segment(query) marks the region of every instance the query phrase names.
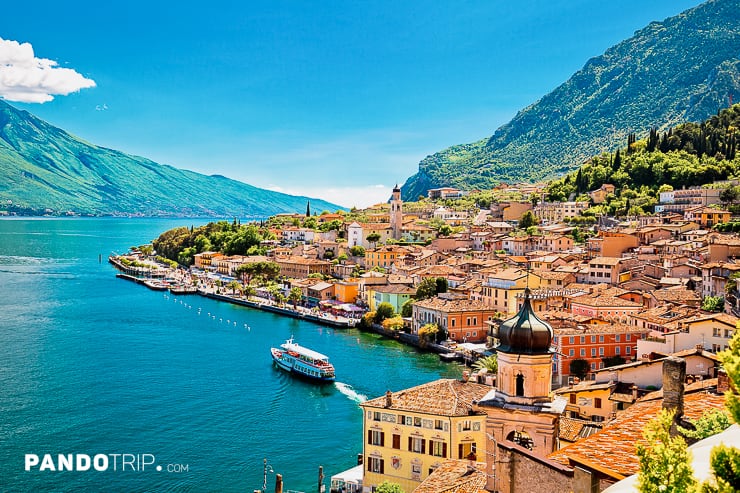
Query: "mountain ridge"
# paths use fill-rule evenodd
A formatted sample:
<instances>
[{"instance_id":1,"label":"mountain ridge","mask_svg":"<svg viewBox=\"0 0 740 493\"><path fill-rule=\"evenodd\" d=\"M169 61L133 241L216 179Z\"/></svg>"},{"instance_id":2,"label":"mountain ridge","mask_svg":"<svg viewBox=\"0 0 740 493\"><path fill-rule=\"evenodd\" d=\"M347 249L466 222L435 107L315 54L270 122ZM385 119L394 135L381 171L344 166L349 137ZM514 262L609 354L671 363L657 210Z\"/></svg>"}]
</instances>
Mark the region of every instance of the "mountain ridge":
<instances>
[{"instance_id":1,"label":"mountain ridge","mask_svg":"<svg viewBox=\"0 0 740 493\"><path fill-rule=\"evenodd\" d=\"M419 164L419 171L407 180L402 189L405 200L425 195L427 188L453 186L465 189L488 187L502 181L533 181L560 175L575 168L592 156L615 149L633 132L642 137L653 127L663 130L681 122L703 120L726 105L729 93L740 95L740 36L736 33L740 20L740 10L731 0L711 0L659 22L652 22L629 38L609 48L601 55L590 59L564 83L517 113L512 120L501 126L489 137L472 143L453 146L426 157Z\"/></svg>"},{"instance_id":2,"label":"mountain ridge","mask_svg":"<svg viewBox=\"0 0 740 493\"><path fill-rule=\"evenodd\" d=\"M69 210L79 214L102 215L187 216L220 217L263 217L282 212L299 212L305 210L307 200L315 210L336 210L342 207L320 199L297 196L266 190L219 175L204 175L90 143L44 121L25 110L18 109L0 99L0 178L0 204L6 205L10 200L15 207L43 210L50 209L59 215Z\"/></svg>"}]
</instances>

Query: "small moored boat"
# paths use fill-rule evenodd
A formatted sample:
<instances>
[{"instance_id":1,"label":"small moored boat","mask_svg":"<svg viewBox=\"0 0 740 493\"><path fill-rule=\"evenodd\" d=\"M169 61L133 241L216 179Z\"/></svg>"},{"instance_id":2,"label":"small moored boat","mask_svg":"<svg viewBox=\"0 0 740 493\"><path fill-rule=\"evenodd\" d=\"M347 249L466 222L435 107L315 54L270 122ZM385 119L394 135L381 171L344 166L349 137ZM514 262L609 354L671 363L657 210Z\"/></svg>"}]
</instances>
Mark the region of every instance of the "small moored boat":
<instances>
[{"instance_id":1,"label":"small moored boat","mask_svg":"<svg viewBox=\"0 0 740 493\"><path fill-rule=\"evenodd\" d=\"M285 370L311 379L329 382L335 380L335 370L332 364L328 361L328 357L322 354L299 345L291 337L278 348L271 348L271 352L274 363L279 367Z\"/></svg>"}]
</instances>

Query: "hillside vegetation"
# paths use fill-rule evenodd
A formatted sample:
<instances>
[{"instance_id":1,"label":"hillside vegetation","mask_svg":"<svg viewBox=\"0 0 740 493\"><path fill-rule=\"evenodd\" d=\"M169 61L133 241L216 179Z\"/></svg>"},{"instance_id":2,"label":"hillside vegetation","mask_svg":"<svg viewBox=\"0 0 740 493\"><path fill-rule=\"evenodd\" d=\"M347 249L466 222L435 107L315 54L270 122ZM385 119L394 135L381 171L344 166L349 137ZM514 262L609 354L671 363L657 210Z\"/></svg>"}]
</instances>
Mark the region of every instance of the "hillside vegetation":
<instances>
[{"instance_id":1,"label":"hillside vegetation","mask_svg":"<svg viewBox=\"0 0 740 493\"><path fill-rule=\"evenodd\" d=\"M306 209L307 197L298 197L262 189L220 176L208 176L159 164L147 159L90 144L0 100L0 210L11 208L18 210L43 211L50 208L56 214L71 211L82 214L113 215L243 217L263 217L282 212L298 212ZM316 199L311 199L311 205L317 210L335 210L340 206Z\"/></svg>"},{"instance_id":2,"label":"hillside vegetation","mask_svg":"<svg viewBox=\"0 0 740 493\"><path fill-rule=\"evenodd\" d=\"M499 182L534 181L560 175L576 168L590 157L623 145L629 134L634 133L642 139L652 127L662 131L681 122L704 120L728 104L730 94L740 99L740 36L736 33L740 20L740 10L735 0L710 0L697 7L660 22L653 22L630 38L607 50L603 55L593 58L567 81L535 103L523 109L509 122L501 127L489 138L468 144L454 146L429 156L420 162L418 173L408 179L402 188L404 199L413 201L420 195L425 195L428 188L452 186L464 189L487 188Z\"/></svg>"},{"instance_id":3,"label":"hillside vegetation","mask_svg":"<svg viewBox=\"0 0 740 493\"><path fill-rule=\"evenodd\" d=\"M550 183L548 190L549 199L562 201L574 197L586 198L583 194L609 182L616 187L616 195L604 212L637 214L649 212L649 208L657 202L658 190L667 187L677 189L703 185L740 176L740 158L736 151L740 127L740 105L735 105L700 123L685 123L661 132L654 128L649 131L647 138L638 141L633 135L628 135L627 146L612 153L605 153L591 159L576 171Z\"/></svg>"}]
</instances>

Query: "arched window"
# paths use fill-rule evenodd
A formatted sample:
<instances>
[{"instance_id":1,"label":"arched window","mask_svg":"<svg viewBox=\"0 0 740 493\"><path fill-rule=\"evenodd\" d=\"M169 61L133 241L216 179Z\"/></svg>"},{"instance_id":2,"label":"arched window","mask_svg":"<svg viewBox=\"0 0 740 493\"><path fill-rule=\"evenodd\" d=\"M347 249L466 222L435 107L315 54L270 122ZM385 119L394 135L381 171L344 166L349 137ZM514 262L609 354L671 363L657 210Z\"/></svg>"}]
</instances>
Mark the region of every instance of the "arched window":
<instances>
[{"instance_id":1,"label":"arched window","mask_svg":"<svg viewBox=\"0 0 740 493\"><path fill-rule=\"evenodd\" d=\"M516 396L524 396L524 377L520 372L516 377Z\"/></svg>"},{"instance_id":2,"label":"arched window","mask_svg":"<svg viewBox=\"0 0 740 493\"><path fill-rule=\"evenodd\" d=\"M516 431L512 431L507 437L507 440L511 441L521 446L530 450L533 450L533 446L534 444L532 438L524 431L520 432Z\"/></svg>"}]
</instances>

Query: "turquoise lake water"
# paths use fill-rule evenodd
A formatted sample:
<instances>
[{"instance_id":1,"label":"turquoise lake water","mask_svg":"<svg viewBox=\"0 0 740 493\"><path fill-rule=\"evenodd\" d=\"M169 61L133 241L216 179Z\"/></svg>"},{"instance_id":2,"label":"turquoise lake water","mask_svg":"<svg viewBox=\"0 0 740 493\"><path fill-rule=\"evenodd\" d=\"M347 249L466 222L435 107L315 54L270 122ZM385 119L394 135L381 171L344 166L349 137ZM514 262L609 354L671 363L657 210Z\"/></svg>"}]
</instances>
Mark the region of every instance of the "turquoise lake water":
<instances>
[{"instance_id":1,"label":"turquoise lake water","mask_svg":"<svg viewBox=\"0 0 740 493\"><path fill-rule=\"evenodd\" d=\"M199 220L122 219L0 219L0 491L252 491L263 487L263 457L275 473L268 473L267 490L272 491L276 472L283 475L285 489L316 493L319 465L323 466L328 492L329 476L353 466L362 447L362 416L357 402L443 377L460 377L461 368L392 341L354 329L339 330L199 297L163 294L115 277L115 271L106 261L108 254L125 252L131 246L147 243L171 227L203 223ZM302 345L329 355L338 375L336 384L320 385L296 379L272 366L269 350L292 336ZM106 471L40 471L37 465L25 471L25 454L51 454L56 464L58 454L107 455L109 463ZM129 454L153 465L134 464L114 471L114 455Z\"/></svg>"}]
</instances>

